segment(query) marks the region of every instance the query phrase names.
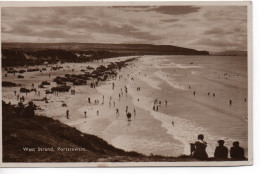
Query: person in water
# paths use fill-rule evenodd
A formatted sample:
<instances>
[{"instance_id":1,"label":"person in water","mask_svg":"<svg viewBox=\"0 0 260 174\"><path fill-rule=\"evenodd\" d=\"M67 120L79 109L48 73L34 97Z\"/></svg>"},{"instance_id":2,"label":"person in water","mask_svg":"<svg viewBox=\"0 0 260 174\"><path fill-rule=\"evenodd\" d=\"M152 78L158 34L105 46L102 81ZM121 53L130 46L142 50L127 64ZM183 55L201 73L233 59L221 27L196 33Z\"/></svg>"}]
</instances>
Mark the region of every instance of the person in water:
<instances>
[{"instance_id":1,"label":"person in water","mask_svg":"<svg viewBox=\"0 0 260 174\"><path fill-rule=\"evenodd\" d=\"M208 154L206 152L207 143L204 140L204 135L200 134L199 136L198 134L198 141L195 142L193 148L194 146L194 152L193 157L200 160L207 160L208 156Z\"/></svg>"},{"instance_id":2,"label":"person in water","mask_svg":"<svg viewBox=\"0 0 260 174\"><path fill-rule=\"evenodd\" d=\"M238 141L234 141L236 142L233 142L233 147L231 147L230 152L230 156L232 160L245 160L244 154L244 150L243 148L239 146L239 142Z\"/></svg>"},{"instance_id":3,"label":"person in water","mask_svg":"<svg viewBox=\"0 0 260 174\"><path fill-rule=\"evenodd\" d=\"M219 146L216 147L214 155L215 158L223 159L227 159L228 157L228 148L224 146L225 141L223 140L219 140L218 142Z\"/></svg>"}]
</instances>

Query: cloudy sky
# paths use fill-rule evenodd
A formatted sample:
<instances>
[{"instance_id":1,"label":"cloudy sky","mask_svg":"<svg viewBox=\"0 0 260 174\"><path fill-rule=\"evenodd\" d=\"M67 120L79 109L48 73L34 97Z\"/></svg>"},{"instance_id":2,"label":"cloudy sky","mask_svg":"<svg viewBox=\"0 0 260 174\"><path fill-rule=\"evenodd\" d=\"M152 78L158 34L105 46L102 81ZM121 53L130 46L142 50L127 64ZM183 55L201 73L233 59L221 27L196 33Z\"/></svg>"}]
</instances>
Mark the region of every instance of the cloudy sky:
<instances>
[{"instance_id":1,"label":"cloudy sky","mask_svg":"<svg viewBox=\"0 0 260 174\"><path fill-rule=\"evenodd\" d=\"M92 43L135 43L163 45L173 45L201 50L214 51L239 50L247 50L247 10L246 6L134 6L109 6L105 7L25 7L21 8L9 7L2 8L2 42L46 42L50 43L65 42Z\"/></svg>"}]
</instances>

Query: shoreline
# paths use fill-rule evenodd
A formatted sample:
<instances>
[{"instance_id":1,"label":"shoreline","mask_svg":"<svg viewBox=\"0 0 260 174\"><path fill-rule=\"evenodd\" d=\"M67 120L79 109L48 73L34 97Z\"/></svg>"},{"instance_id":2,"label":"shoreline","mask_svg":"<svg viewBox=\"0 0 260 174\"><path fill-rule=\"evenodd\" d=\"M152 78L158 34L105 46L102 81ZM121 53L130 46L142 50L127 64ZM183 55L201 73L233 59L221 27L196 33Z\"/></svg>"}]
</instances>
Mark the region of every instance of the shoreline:
<instances>
[{"instance_id":1,"label":"shoreline","mask_svg":"<svg viewBox=\"0 0 260 174\"><path fill-rule=\"evenodd\" d=\"M184 125L188 131L189 130L196 129L198 133L203 132L208 133L208 130L205 131L204 129L188 120L188 121L175 114L169 116L167 112L163 109L158 113L153 111L149 105L149 102L152 103L152 99L141 98L143 92L143 88L150 88L153 90L158 90L162 89L161 85L165 85L165 80L172 88L176 87L176 85L172 86L162 73L160 76L154 72L155 77L143 76L147 73L145 67L141 68L136 66L146 63L145 66L149 66L149 62L143 63L143 59L139 59L142 63L136 63L132 66L139 69L139 71L133 70L128 66L123 68L119 74L122 75L122 80L111 80L99 85L96 89L93 90L88 87L76 87L82 92L77 92L77 102L68 103L73 108L70 112L74 115L69 121L65 117L65 111L59 113L54 118L59 120L66 124L77 128L83 132L94 134L104 139L114 146L122 149L129 150L137 149L136 143L143 144L150 144L150 147L164 148L164 152L160 151L157 152L153 149L149 149L145 146L139 145L140 146L138 151L148 155L153 152L153 154L161 154L163 153L168 155L167 150L172 148L174 143L179 150L183 148L184 155L189 153L189 143L195 140L196 135L190 136L188 140L183 140L187 135L180 135L176 137L176 131L181 133ZM133 115L133 109L135 108L137 112L137 116L132 118L131 123L127 122L127 117L123 114L125 108L127 104ZM102 94L105 98L105 105L93 105L93 102L90 106L87 102L87 97L83 97L80 93L85 94L93 100L97 99L102 102ZM127 86L129 90L129 96L125 99L123 95L121 102L118 101L118 94L123 86ZM157 129L155 132L164 137L153 136L149 135L148 131L154 129L149 127L148 123ZM117 106L108 107L108 102L111 95ZM136 85L141 85L142 89L140 94L137 93L133 94ZM115 108L119 108L120 112L120 117L116 119ZM178 126L173 129L171 123L172 119ZM114 81L116 88L113 92L111 85ZM135 97L140 96L140 102L138 104ZM84 110L87 110L87 118L84 118ZM100 111L99 116L95 115L97 110ZM131 81L132 75L135 79L135 82ZM82 102L87 104L84 106L78 107L79 105L83 105ZM58 113L56 111L55 114L50 113L46 115L54 115ZM168 146L162 147L163 142ZM114 62L120 58L113 58ZM136 137L137 133L139 133L141 137ZM214 147L208 147L208 151L210 149L214 149ZM172 139L171 145L168 139ZM141 103L147 99L148 102ZM142 74L136 77L139 72ZM176 68L176 63L172 65ZM179 68L187 68L185 67L179 66ZM110 61L108 58L105 63ZM124 78L128 78L128 80L124 80ZM173 90L178 91L178 88ZM213 140L207 139L211 142ZM122 132L118 132L119 129ZM147 57L143 56L148 60ZM211 150L210 155L213 150Z\"/></svg>"}]
</instances>

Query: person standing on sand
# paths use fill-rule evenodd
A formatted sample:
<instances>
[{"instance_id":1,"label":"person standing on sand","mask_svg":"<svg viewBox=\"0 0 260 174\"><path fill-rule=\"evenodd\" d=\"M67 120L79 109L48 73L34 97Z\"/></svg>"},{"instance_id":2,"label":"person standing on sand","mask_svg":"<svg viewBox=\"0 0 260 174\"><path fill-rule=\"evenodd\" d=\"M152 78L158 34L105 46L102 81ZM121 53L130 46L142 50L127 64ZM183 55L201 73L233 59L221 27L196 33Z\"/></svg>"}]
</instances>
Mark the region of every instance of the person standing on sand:
<instances>
[{"instance_id":1,"label":"person standing on sand","mask_svg":"<svg viewBox=\"0 0 260 174\"><path fill-rule=\"evenodd\" d=\"M128 106L126 106L126 114L128 111Z\"/></svg>"},{"instance_id":2,"label":"person standing on sand","mask_svg":"<svg viewBox=\"0 0 260 174\"><path fill-rule=\"evenodd\" d=\"M134 116L136 116L136 110L134 108Z\"/></svg>"},{"instance_id":3,"label":"person standing on sand","mask_svg":"<svg viewBox=\"0 0 260 174\"><path fill-rule=\"evenodd\" d=\"M88 102L91 103L91 100L89 96L88 98Z\"/></svg>"},{"instance_id":4,"label":"person standing on sand","mask_svg":"<svg viewBox=\"0 0 260 174\"><path fill-rule=\"evenodd\" d=\"M69 109L68 111L67 109L66 114L67 119L69 119Z\"/></svg>"},{"instance_id":5,"label":"person standing on sand","mask_svg":"<svg viewBox=\"0 0 260 174\"><path fill-rule=\"evenodd\" d=\"M88 113L85 111L84 112L85 118L87 118L86 114Z\"/></svg>"},{"instance_id":6,"label":"person standing on sand","mask_svg":"<svg viewBox=\"0 0 260 174\"><path fill-rule=\"evenodd\" d=\"M99 111L98 110L96 114L97 114L98 117L99 115Z\"/></svg>"},{"instance_id":7,"label":"person standing on sand","mask_svg":"<svg viewBox=\"0 0 260 174\"><path fill-rule=\"evenodd\" d=\"M120 109L116 108L116 113L117 117L119 114L119 110Z\"/></svg>"},{"instance_id":8,"label":"person standing on sand","mask_svg":"<svg viewBox=\"0 0 260 174\"><path fill-rule=\"evenodd\" d=\"M131 121L131 113L129 112L128 111L127 116L128 121Z\"/></svg>"},{"instance_id":9,"label":"person standing on sand","mask_svg":"<svg viewBox=\"0 0 260 174\"><path fill-rule=\"evenodd\" d=\"M158 111L158 104L156 107L156 111Z\"/></svg>"},{"instance_id":10,"label":"person standing on sand","mask_svg":"<svg viewBox=\"0 0 260 174\"><path fill-rule=\"evenodd\" d=\"M14 90L14 93L16 97L16 90Z\"/></svg>"},{"instance_id":11,"label":"person standing on sand","mask_svg":"<svg viewBox=\"0 0 260 174\"><path fill-rule=\"evenodd\" d=\"M166 99L165 101L165 105L167 108L167 103L168 103Z\"/></svg>"},{"instance_id":12,"label":"person standing on sand","mask_svg":"<svg viewBox=\"0 0 260 174\"><path fill-rule=\"evenodd\" d=\"M229 100L230 107L232 104L232 100Z\"/></svg>"},{"instance_id":13,"label":"person standing on sand","mask_svg":"<svg viewBox=\"0 0 260 174\"><path fill-rule=\"evenodd\" d=\"M193 93L195 97L196 92L195 94L195 91Z\"/></svg>"}]
</instances>

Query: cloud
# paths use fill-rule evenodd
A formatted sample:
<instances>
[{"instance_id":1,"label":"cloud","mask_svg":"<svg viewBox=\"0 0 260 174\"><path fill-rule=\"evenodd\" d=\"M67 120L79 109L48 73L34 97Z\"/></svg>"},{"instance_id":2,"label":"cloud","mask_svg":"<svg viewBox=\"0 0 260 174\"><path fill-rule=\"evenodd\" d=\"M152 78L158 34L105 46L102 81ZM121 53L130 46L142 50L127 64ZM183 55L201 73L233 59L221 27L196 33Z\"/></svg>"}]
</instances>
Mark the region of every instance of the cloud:
<instances>
[{"instance_id":1,"label":"cloud","mask_svg":"<svg viewBox=\"0 0 260 174\"><path fill-rule=\"evenodd\" d=\"M182 15L192 13L198 12L199 8L200 9L199 7L187 6L162 6L155 8L151 9L151 11L155 11L163 14L176 15Z\"/></svg>"},{"instance_id":2,"label":"cloud","mask_svg":"<svg viewBox=\"0 0 260 174\"><path fill-rule=\"evenodd\" d=\"M180 20L178 19L162 19L159 21L168 22L176 22Z\"/></svg>"},{"instance_id":3,"label":"cloud","mask_svg":"<svg viewBox=\"0 0 260 174\"><path fill-rule=\"evenodd\" d=\"M82 6L80 7L47 7L35 8L37 7L2 8L2 41L41 42L71 42L128 43L136 43L166 45L173 45L203 50L207 49L210 51L231 49L235 48L240 49L246 49L247 33L247 8L239 6L118 6L114 7L94 6Z\"/></svg>"},{"instance_id":4,"label":"cloud","mask_svg":"<svg viewBox=\"0 0 260 174\"><path fill-rule=\"evenodd\" d=\"M224 30L218 27L215 27L211 28L205 31L204 34L207 35L221 34L224 34L226 32Z\"/></svg>"},{"instance_id":5,"label":"cloud","mask_svg":"<svg viewBox=\"0 0 260 174\"><path fill-rule=\"evenodd\" d=\"M112 6L115 8L119 8L123 9L127 11L141 12L142 11L152 11L164 14L173 15L182 15L197 12L200 8L201 7L187 6Z\"/></svg>"}]
</instances>

